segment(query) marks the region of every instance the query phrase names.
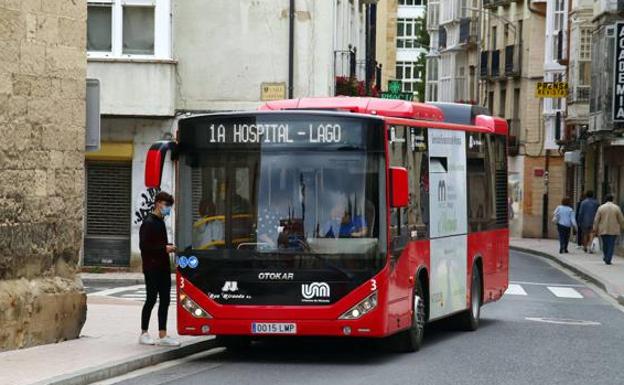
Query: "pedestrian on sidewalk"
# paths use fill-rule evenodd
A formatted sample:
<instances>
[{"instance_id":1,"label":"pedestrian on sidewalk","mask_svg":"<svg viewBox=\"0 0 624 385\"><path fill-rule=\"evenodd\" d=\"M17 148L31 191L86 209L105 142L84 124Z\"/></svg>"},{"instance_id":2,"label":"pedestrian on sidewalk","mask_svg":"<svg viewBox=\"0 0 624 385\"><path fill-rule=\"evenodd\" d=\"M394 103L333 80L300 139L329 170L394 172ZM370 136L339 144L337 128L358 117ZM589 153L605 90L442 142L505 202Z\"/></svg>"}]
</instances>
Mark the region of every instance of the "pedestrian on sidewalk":
<instances>
[{"instance_id":1,"label":"pedestrian on sidewalk","mask_svg":"<svg viewBox=\"0 0 624 385\"><path fill-rule=\"evenodd\" d=\"M559 204L553 214L553 218L557 225L558 235L559 235L560 247L559 253L568 253L568 244L570 239L570 235L573 229L576 230L577 226L574 211L572 208L572 201L568 196L562 199L560 206Z\"/></svg>"},{"instance_id":2,"label":"pedestrian on sidewalk","mask_svg":"<svg viewBox=\"0 0 624 385\"><path fill-rule=\"evenodd\" d=\"M598 201L594 197L593 191L587 191L585 195L585 199L582 201L578 210L578 219L579 231L582 236L582 240L583 250L586 252L593 253L590 247L592 240L592 232L594 221L599 205Z\"/></svg>"},{"instance_id":3,"label":"pedestrian on sidewalk","mask_svg":"<svg viewBox=\"0 0 624 385\"><path fill-rule=\"evenodd\" d=\"M575 209L575 219L578 225L577 234L576 236L577 246L576 248L579 249L583 248L583 237L582 228L580 225L579 213L580 211L580 206L583 200L584 200L586 196L584 193L578 201L577 201Z\"/></svg>"},{"instance_id":4,"label":"pedestrian on sidewalk","mask_svg":"<svg viewBox=\"0 0 624 385\"><path fill-rule=\"evenodd\" d=\"M600 206L597 211L593 226L593 230L595 234L600 236L602 240L603 260L607 265L611 265L617 236L619 236L624 226L624 216L620 208L613 203L614 198L613 194L607 194L605 197L605 203Z\"/></svg>"},{"instance_id":5,"label":"pedestrian on sidewalk","mask_svg":"<svg viewBox=\"0 0 624 385\"><path fill-rule=\"evenodd\" d=\"M146 288L146 300L142 309L141 326L141 334L138 343L148 345L179 346L180 342L167 335L166 329L171 287L171 270L169 258L170 253L175 252L176 248L168 242L167 233L164 218L170 214L174 201L173 197L165 192L160 192L155 196L154 209L142 222L139 233L142 264ZM159 297L158 318L159 338L155 341L148 333L149 322L152 310Z\"/></svg>"}]
</instances>

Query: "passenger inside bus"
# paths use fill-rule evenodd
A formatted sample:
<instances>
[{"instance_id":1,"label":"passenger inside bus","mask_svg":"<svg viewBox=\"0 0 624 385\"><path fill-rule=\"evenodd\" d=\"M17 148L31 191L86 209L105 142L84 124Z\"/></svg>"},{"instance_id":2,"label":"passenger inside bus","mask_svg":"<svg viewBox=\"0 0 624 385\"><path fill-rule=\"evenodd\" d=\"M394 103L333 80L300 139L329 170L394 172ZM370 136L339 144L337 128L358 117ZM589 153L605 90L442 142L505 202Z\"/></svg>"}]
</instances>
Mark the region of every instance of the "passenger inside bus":
<instances>
[{"instance_id":1,"label":"passenger inside bus","mask_svg":"<svg viewBox=\"0 0 624 385\"><path fill-rule=\"evenodd\" d=\"M223 246L225 241L224 224L224 215L218 215L215 203L208 199L203 199L199 205L199 213L200 217L193 225L193 244L195 249L213 249L219 246Z\"/></svg>"},{"instance_id":2,"label":"passenger inside bus","mask_svg":"<svg viewBox=\"0 0 624 385\"><path fill-rule=\"evenodd\" d=\"M363 237L367 236L367 226L365 218L361 215L354 214L352 208L348 209L346 201L346 198L340 198L335 201L335 203L330 213L331 217L323 226L321 232L321 236L327 238L340 238Z\"/></svg>"}]
</instances>

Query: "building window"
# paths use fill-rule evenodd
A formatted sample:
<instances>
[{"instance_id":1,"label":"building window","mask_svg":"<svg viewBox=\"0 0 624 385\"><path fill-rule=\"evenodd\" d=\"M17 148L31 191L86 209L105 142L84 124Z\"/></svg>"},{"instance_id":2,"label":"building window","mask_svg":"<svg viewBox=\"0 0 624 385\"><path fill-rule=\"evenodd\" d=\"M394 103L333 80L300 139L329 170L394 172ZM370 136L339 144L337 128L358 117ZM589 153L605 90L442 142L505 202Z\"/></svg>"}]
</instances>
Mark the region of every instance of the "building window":
<instances>
[{"instance_id":1,"label":"building window","mask_svg":"<svg viewBox=\"0 0 624 385\"><path fill-rule=\"evenodd\" d=\"M562 51L564 47L560 47L559 44L563 45L563 38L559 40L559 34L563 32L566 28L565 23L565 0L555 0L554 19L554 26L552 38L553 44L553 59L556 60L562 55L563 55Z\"/></svg>"},{"instance_id":2,"label":"building window","mask_svg":"<svg viewBox=\"0 0 624 385\"><path fill-rule=\"evenodd\" d=\"M439 6L440 6L438 2L430 2L427 8L427 18L428 28L433 30L437 30L439 26ZM435 39L430 39L433 40Z\"/></svg>"},{"instance_id":3,"label":"building window","mask_svg":"<svg viewBox=\"0 0 624 385\"><path fill-rule=\"evenodd\" d=\"M87 50L91 51L110 52L112 48L112 7L108 4L103 4L95 5L96 4L88 6L87 21L88 28L87 31Z\"/></svg>"},{"instance_id":4,"label":"building window","mask_svg":"<svg viewBox=\"0 0 624 385\"><path fill-rule=\"evenodd\" d=\"M591 61L591 37L592 33L591 28L583 28L581 31L581 35L579 47L579 59L584 60Z\"/></svg>"},{"instance_id":5,"label":"building window","mask_svg":"<svg viewBox=\"0 0 624 385\"><path fill-rule=\"evenodd\" d=\"M417 88L417 83L421 83L423 80L423 69L419 67L417 61L400 61L396 63L396 78L402 81L402 91L412 93L416 92ZM422 95L416 95L419 97Z\"/></svg>"},{"instance_id":6,"label":"building window","mask_svg":"<svg viewBox=\"0 0 624 385\"><path fill-rule=\"evenodd\" d=\"M170 0L89 0L87 15L87 52L89 57L130 57L168 59L171 55Z\"/></svg>"},{"instance_id":7,"label":"building window","mask_svg":"<svg viewBox=\"0 0 624 385\"><path fill-rule=\"evenodd\" d=\"M418 40L418 36L420 32L423 27L422 23L422 19L408 18L399 18L397 21L397 48L420 48L421 46Z\"/></svg>"},{"instance_id":8,"label":"building window","mask_svg":"<svg viewBox=\"0 0 624 385\"><path fill-rule=\"evenodd\" d=\"M417 6L426 5L425 2L425 0L399 0L398 3L401 6Z\"/></svg>"},{"instance_id":9,"label":"building window","mask_svg":"<svg viewBox=\"0 0 624 385\"><path fill-rule=\"evenodd\" d=\"M155 13L154 7L138 6L123 6L123 54L154 55L154 19Z\"/></svg>"}]
</instances>

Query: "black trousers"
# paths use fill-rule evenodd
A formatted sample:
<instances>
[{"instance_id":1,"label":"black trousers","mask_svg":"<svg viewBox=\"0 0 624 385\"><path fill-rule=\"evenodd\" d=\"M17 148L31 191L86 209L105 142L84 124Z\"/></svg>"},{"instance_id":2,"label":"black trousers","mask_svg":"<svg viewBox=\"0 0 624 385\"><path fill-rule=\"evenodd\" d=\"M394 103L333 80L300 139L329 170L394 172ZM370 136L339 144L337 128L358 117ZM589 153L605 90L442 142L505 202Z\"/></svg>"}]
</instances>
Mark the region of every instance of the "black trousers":
<instances>
[{"instance_id":1,"label":"black trousers","mask_svg":"<svg viewBox=\"0 0 624 385\"><path fill-rule=\"evenodd\" d=\"M568 247L569 239L570 239L571 227L564 226L559 224L557 224L558 233L559 237L560 245L560 252L567 251Z\"/></svg>"},{"instance_id":2,"label":"black trousers","mask_svg":"<svg viewBox=\"0 0 624 385\"><path fill-rule=\"evenodd\" d=\"M141 328L143 330L148 330L149 322L152 310L159 296L158 318L159 330L162 331L166 330L168 308L170 303L171 277L169 271L145 271L144 273L146 289L146 300L142 309Z\"/></svg>"}]
</instances>

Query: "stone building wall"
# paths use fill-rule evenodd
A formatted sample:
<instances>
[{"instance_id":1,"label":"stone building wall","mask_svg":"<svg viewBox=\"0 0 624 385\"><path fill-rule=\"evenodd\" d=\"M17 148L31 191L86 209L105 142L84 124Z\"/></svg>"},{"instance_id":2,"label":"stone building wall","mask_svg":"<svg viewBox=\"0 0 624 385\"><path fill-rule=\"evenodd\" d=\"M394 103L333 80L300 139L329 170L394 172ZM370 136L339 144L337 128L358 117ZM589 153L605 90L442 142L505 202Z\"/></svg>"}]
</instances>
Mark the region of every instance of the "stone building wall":
<instances>
[{"instance_id":1,"label":"stone building wall","mask_svg":"<svg viewBox=\"0 0 624 385\"><path fill-rule=\"evenodd\" d=\"M12 349L64 340L78 337L86 316L86 297L77 270L83 230L85 91L86 63L86 2L75 0L0 0L0 316L0 350Z\"/></svg>"}]
</instances>

